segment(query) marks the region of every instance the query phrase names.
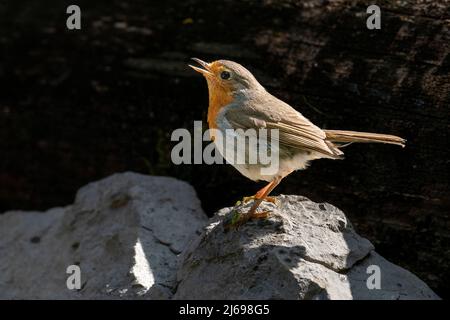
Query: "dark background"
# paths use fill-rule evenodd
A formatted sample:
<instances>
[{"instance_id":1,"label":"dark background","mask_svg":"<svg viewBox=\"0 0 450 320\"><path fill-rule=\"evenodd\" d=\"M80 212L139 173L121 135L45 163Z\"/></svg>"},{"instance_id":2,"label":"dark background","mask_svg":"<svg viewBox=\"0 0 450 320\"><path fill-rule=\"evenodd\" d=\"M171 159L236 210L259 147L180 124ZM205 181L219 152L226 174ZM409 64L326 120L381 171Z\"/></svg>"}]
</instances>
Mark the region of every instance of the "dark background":
<instances>
[{"instance_id":1,"label":"dark background","mask_svg":"<svg viewBox=\"0 0 450 320\"><path fill-rule=\"evenodd\" d=\"M208 216L220 207L232 205L244 195L251 195L263 185L245 179L231 166L186 165L176 166L170 162L170 135L175 128L193 128L193 120L205 120L208 100L205 80L187 67L189 57L195 56L208 61L224 58L237 61L249 68L269 91L289 103L322 128L368 131L396 134L409 140L406 149L384 145L353 145L345 149L346 161L317 160L307 171L294 173L282 182L275 193L302 194L314 200L332 203L347 213L359 233L371 240L381 255L418 275L444 298L449 296L450 261L449 242L449 193L450 6L443 1L376 1L382 11L382 30L367 30L366 23L368 2L339 0L279 1L113 1L9 0L0 3L0 212L13 209L38 210L70 204L77 189L87 183L120 171L134 171L155 175L168 175L189 181L196 189ZM78 3L82 12L82 30L66 30L66 6Z\"/></svg>"}]
</instances>

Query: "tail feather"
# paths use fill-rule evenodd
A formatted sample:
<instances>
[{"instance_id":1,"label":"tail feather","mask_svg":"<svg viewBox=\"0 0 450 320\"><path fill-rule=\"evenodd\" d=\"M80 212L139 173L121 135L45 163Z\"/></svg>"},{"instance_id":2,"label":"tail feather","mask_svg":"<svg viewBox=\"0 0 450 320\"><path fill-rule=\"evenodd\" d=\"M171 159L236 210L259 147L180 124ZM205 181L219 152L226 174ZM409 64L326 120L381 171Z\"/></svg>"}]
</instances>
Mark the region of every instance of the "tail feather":
<instances>
[{"instance_id":1,"label":"tail feather","mask_svg":"<svg viewBox=\"0 0 450 320\"><path fill-rule=\"evenodd\" d=\"M324 130L327 140L332 142L345 143L350 143L354 142L363 143L380 143L393 144L405 147L406 140L400 137L392 135L382 134L363 132L350 131L336 130Z\"/></svg>"}]
</instances>

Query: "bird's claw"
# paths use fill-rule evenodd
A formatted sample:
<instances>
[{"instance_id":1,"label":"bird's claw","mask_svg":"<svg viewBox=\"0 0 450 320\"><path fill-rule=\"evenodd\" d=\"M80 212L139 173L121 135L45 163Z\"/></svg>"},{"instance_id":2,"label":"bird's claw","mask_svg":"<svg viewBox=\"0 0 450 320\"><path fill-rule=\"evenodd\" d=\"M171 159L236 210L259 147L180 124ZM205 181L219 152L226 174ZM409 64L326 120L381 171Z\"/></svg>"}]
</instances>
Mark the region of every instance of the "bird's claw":
<instances>
[{"instance_id":1,"label":"bird's claw","mask_svg":"<svg viewBox=\"0 0 450 320\"><path fill-rule=\"evenodd\" d=\"M258 198L258 197L254 195L252 196L247 196L242 198L242 201L238 201L237 200L236 205L240 205L242 203L247 203L253 200L257 200ZM278 206L278 201L276 197L265 197L263 201L270 202Z\"/></svg>"},{"instance_id":2,"label":"bird's claw","mask_svg":"<svg viewBox=\"0 0 450 320\"><path fill-rule=\"evenodd\" d=\"M266 219L270 217L271 211L263 211L261 212L256 212L250 215L250 219L258 220L261 219Z\"/></svg>"},{"instance_id":3,"label":"bird's claw","mask_svg":"<svg viewBox=\"0 0 450 320\"><path fill-rule=\"evenodd\" d=\"M242 201L238 201L238 202L247 203L253 200L255 200L255 196L244 196L242 199Z\"/></svg>"}]
</instances>

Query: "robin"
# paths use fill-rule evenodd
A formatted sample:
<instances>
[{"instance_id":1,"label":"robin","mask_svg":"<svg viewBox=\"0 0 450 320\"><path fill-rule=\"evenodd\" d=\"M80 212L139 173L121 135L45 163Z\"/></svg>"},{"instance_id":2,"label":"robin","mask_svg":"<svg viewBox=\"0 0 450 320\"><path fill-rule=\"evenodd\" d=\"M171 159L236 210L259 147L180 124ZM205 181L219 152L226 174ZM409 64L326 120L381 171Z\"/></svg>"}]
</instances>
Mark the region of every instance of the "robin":
<instances>
[{"instance_id":1,"label":"robin","mask_svg":"<svg viewBox=\"0 0 450 320\"><path fill-rule=\"evenodd\" d=\"M253 196L254 202L247 213L237 215L230 222L225 225L225 229L236 228L251 219L257 219L266 218L270 212L258 212L257 209L262 201L275 201L269 195L284 177L297 170L305 169L310 161L321 158L334 159L343 159L343 152L339 149L354 142L363 143L384 143L398 145L404 147L406 140L393 135L337 130L322 130L289 105L269 93L256 79L251 72L238 63L227 60L219 60L209 63L203 61L197 58L192 58L200 67L188 65L206 78L209 94L209 104L207 118L209 128L228 133L232 129L256 129L277 130L278 169L270 174L262 174L263 165L259 163L251 163L236 164L228 160L239 172L248 178L255 181L263 180L269 183ZM228 144L221 144L218 151L226 158ZM269 147L275 144L266 141Z\"/></svg>"}]
</instances>

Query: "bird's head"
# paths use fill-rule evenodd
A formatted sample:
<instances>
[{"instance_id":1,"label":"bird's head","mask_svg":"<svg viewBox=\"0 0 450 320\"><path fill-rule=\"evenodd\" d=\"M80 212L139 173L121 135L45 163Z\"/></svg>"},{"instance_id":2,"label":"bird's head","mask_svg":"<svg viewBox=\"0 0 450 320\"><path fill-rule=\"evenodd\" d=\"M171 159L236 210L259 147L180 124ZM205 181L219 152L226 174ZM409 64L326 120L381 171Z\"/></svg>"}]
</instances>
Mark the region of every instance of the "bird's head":
<instances>
[{"instance_id":1,"label":"bird's head","mask_svg":"<svg viewBox=\"0 0 450 320\"><path fill-rule=\"evenodd\" d=\"M201 66L199 67L190 65L191 68L200 73L206 78L210 94L217 95L225 94L231 96L249 90L265 90L262 86L255 78L250 71L249 71L241 65L235 62L227 60L219 60L209 63L203 61L197 58L191 58Z\"/></svg>"}]
</instances>

